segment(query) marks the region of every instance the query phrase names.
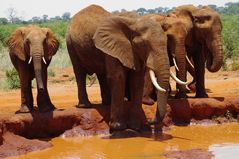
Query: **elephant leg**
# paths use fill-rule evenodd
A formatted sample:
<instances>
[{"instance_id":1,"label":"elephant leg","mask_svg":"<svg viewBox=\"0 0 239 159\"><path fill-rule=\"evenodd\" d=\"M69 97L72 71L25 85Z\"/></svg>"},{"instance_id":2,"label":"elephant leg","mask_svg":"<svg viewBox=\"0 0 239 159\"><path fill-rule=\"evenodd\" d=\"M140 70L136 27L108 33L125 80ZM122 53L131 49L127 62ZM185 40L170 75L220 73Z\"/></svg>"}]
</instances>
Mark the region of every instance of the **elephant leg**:
<instances>
[{"instance_id":1,"label":"elephant leg","mask_svg":"<svg viewBox=\"0 0 239 159\"><path fill-rule=\"evenodd\" d=\"M78 96L79 102L77 107L81 108L84 107L91 107L91 104L88 98L87 92L86 89L86 75L88 75L84 72L77 72L76 74L75 72L76 78L78 89Z\"/></svg>"},{"instance_id":2,"label":"elephant leg","mask_svg":"<svg viewBox=\"0 0 239 159\"><path fill-rule=\"evenodd\" d=\"M74 72L76 79L78 91L78 99L79 101L77 107L90 107L91 105L90 101L89 101L86 89L86 75L87 75L86 71L84 71L82 66L80 65L79 61L80 61L77 55L76 55L74 50L69 46L68 47L69 55L72 62Z\"/></svg>"},{"instance_id":3,"label":"elephant leg","mask_svg":"<svg viewBox=\"0 0 239 159\"><path fill-rule=\"evenodd\" d=\"M52 111L56 108L55 107L52 103L50 99L47 87L47 69L45 65L42 69L42 76L44 88L44 90L42 90L38 89L37 100L38 107L40 112L45 112Z\"/></svg>"},{"instance_id":4,"label":"elephant leg","mask_svg":"<svg viewBox=\"0 0 239 159\"><path fill-rule=\"evenodd\" d=\"M197 55L193 56L195 71L196 87L196 93L195 97L198 98L208 98L208 96L205 89L205 60L204 56L200 53L196 52L196 54Z\"/></svg>"},{"instance_id":5,"label":"elephant leg","mask_svg":"<svg viewBox=\"0 0 239 159\"><path fill-rule=\"evenodd\" d=\"M102 104L105 105L110 105L111 101L111 99L109 87L107 83L107 79L105 75L99 74L97 74L97 76L99 81L101 92Z\"/></svg>"},{"instance_id":6,"label":"elephant leg","mask_svg":"<svg viewBox=\"0 0 239 159\"><path fill-rule=\"evenodd\" d=\"M149 72L149 71L150 70L146 69L144 77L144 81L143 94L142 103L148 105L152 105L154 104L154 100L149 96L154 92L154 88L152 83L150 79Z\"/></svg>"},{"instance_id":7,"label":"elephant leg","mask_svg":"<svg viewBox=\"0 0 239 159\"><path fill-rule=\"evenodd\" d=\"M140 130L141 124L141 118L143 113L144 115L144 111L143 111L141 102L143 94L144 80L145 69L143 69L138 72L132 71L130 71L130 92L131 96L130 107L126 108L129 109L129 119L127 122L127 124L129 128L137 131Z\"/></svg>"},{"instance_id":8,"label":"elephant leg","mask_svg":"<svg viewBox=\"0 0 239 159\"><path fill-rule=\"evenodd\" d=\"M24 64L20 64L20 67L18 67L18 71L20 80L21 88L21 106L19 112L22 113L26 113L32 111L33 111L33 98L31 84L31 80L29 68ZM19 63L21 63L20 61Z\"/></svg>"},{"instance_id":9,"label":"elephant leg","mask_svg":"<svg viewBox=\"0 0 239 159\"><path fill-rule=\"evenodd\" d=\"M126 70L118 60L110 56L106 56L105 60L106 64L107 77L107 81L109 85L111 94L111 103L110 120L109 127L110 125L110 130L121 130L126 129L125 105L124 104L125 89L126 81Z\"/></svg>"}]
</instances>

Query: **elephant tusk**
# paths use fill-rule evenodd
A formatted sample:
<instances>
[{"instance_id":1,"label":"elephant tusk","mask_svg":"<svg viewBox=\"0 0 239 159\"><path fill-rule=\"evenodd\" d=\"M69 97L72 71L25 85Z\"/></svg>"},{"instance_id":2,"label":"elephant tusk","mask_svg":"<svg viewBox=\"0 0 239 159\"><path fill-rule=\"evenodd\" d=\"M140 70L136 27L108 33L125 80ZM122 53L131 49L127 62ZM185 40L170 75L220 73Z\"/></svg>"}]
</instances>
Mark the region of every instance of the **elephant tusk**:
<instances>
[{"instance_id":1,"label":"elephant tusk","mask_svg":"<svg viewBox=\"0 0 239 159\"><path fill-rule=\"evenodd\" d=\"M150 78L153 84L156 88L158 90L162 92L166 92L166 90L159 86L158 82L157 84L157 78L156 80L155 73L151 70L149 70Z\"/></svg>"},{"instance_id":2,"label":"elephant tusk","mask_svg":"<svg viewBox=\"0 0 239 159\"><path fill-rule=\"evenodd\" d=\"M29 60L28 64L30 64L32 60L32 55Z\"/></svg>"},{"instance_id":3,"label":"elephant tusk","mask_svg":"<svg viewBox=\"0 0 239 159\"><path fill-rule=\"evenodd\" d=\"M45 59L46 58L42 57L43 62L46 64L47 64Z\"/></svg>"},{"instance_id":4,"label":"elephant tusk","mask_svg":"<svg viewBox=\"0 0 239 159\"><path fill-rule=\"evenodd\" d=\"M175 67L177 70L178 72L179 70L179 69L176 62L175 58L173 58L173 62L175 66Z\"/></svg>"},{"instance_id":5,"label":"elephant tusk","mask_svg":"<svg viewBox=\"0 0 239 159\"><path fill-rule=\"evenodd\" d=\"M194 66L189 59L187 55L186 58L191 67L194 69Z\"/></svg>"},{"instance_id":6,"label":"elephant tusk","mask_svg":"<svg viewBox=\"0 0 239 159\"><path fill-rule=\"evenodd\" d=\"M184 82L177 78L175 74L170 70L170 75L172 78L172 79L176 81L176 83L183 85L187 85L191 83L191 81L185 82Z\"/></svg>"}]
</instances>

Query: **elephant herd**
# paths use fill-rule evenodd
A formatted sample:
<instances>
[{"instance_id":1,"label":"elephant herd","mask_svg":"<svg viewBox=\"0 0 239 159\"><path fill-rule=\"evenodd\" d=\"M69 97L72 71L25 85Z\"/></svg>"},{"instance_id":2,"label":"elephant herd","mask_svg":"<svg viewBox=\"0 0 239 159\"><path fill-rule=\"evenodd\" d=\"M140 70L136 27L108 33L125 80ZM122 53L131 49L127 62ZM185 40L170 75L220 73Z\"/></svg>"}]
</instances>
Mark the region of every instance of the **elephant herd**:
<instances>
[{"instance_id":1,"label":"elephant herd","mask_svg":"<svg viewBox=\"0 0 239 159\"><path fill-rule=\"evenodd\" d=\"M110 105L110 121L109 125L111 130L122 130L128 128L136 130L140 130L142 122L140 115L142 111L141 103L152 104L157 100L157 109L154 121L158 122L162 120L165 114L168 96L170 89L169 81L170 75L177 83L177 87L176 98L186 98L187 89L186 85L190 83L189 87L196 89L196 97L202 98L207 96L204 83L205 65L210 72L217 72L221 67L223 58L221 33L222 27L221 21L218 13L207 7L198 8L191 5L187 5L178 7L171 13L167 15L151 14L140 16L134 13L113 14L96 5L91 5L83 9L73 16L67 28L66 41L68 51L73 67L76 79L78 90L78 96L79 102L77 107L83 108L91 106L86 90L86 75L95 73L99 81L101 91L102 105ZM42 28L32 25L18 28L11 36L8 41L10 58L19 75L21 84L21 101L20 112L29 112L33 111L33 99L31 87L31 81L35 76L37 84L37 103L39 112L47 112L55 109L50 99L47 88L47 68L51 61L52 56L56 54L59 44L56 38L51 30L47 28ZM193 76L193 82L186 82L187 71ZM174 65L176 69L176 77L169 68Z\"/></svg>"}]
</instances>

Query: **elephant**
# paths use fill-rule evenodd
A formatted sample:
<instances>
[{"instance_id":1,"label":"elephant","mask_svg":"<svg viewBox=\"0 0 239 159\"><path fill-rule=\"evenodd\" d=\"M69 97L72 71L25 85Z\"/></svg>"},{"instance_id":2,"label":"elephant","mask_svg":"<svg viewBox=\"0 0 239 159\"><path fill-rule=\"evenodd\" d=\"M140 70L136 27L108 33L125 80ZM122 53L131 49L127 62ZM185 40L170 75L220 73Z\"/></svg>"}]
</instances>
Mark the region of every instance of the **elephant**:
<instances>
[{"instance_id":1,"label":"elephant","mask_svg":"<svg viewBox=\"0 0 239 159\"><path fill-rule=\"evenodd\" d=\"M56 53L58 49L59 44L53 32L48 28L41 28L37 26L33 25L29 25L27 26L19 27L12 33L7 43L9 50L10 59L17 71L20 79L21 91L21 104L19 112L24 113L30 112L34 110L33 103L33 97L32 92L31 81L36 77L37 89L37 103L39 112L45 112L50 111L55 109L55 107L52 103L49 96L47 88L47 68L50 63L52 58Z\"/></svg>"},{"instance_id":2,"label":"elephant","mask_svg":"<svg viewBox=\"0 0 239 159\"><path fill-rule=\"evenodd\" d=\"M146 14L145 17L153 20L159 23L162 27L166 34L168 38L167 49L168 47L168 55L170 60L170 64L171 66L175 66L177 70L177 77L182 81L186 81L186 69L187 61L186 59L187 55L185 47L185 42L187 35L187 31L186 24L181 20L175 17L162 15L158 14ZM150 80L149 75L147 72L145 75L145 83L143 97L143 103L148 105L152 105L154 102L155 98L153 85L149 82ZM189 82L178 82L177 80L177 92L175 96L175 98L185 98L187 97L186 92L186 84L189 84Z\"/></svg>"},{"instance_id":3,"label":"elephant","mask_svg":"<svg viewBox=\"0 0 239 159\"><path fill-rule=\"evenodd\" d=\"M110 105L110 119L109 126L111 131L122 130L128 128L136 130L140 129L142 122L139 115L143 112L141 103L143 94L144 76L146 65L150 70L154 83L161 91L157 91L158 103L155 118L155 123L160 121L164 118L167 101L169 82L169 59L167 53L167 37L159 24L149 19L143 18L126 17L114 15L97 5L90 5L77 13L73 16L67 30L66 40L68 52L71 60L76 78L78 89L78 107L91 107L86 90L86 74L91 74L96 73L100 85L102 101L102 105Z\"/></svg>"},{"instance_id":4,"label":"elephant","mask_svg":"<svg viewBox=\"0 0 239 159\"><path fill-rule=\"evenodd\" d=\"M220 16L217 12L210 8L206 6L199 8L195 7L192 5L184 5L176 8L172 14L175 18L175 16L185 22L188 33L186 39L185 45L188 56L193 61L194 67L189 64L187 68L193 76L196 83L196 93L195 97L200 98L207 98L208 96L205 89L205 62L206 64L206 68L211 72L215 72L219 71L223 63L223 51L221 34L222 28L222 24Z\"/></svg>"}]
</instances>

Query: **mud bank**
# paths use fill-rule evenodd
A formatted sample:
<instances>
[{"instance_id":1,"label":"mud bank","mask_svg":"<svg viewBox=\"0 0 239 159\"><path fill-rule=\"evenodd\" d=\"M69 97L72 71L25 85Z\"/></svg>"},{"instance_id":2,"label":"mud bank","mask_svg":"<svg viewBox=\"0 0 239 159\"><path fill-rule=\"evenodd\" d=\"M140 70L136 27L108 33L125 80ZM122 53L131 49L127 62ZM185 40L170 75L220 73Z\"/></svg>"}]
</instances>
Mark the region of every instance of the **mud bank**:
<instances>
[{"instance_id":1,"label":"mud bank","mask_svg":"<svg viewBox=\"0 0 239 159\"><path fill-rule=\"evenodd\" d=\"M52 146L46 141L32 140L34 139L45 138L49 138L61 135L65 137L69 137L83 135L93 135L109 133L109 128L107 123L109 122L109 107L98 105L94 105L93 108L87 109L72 108L63 110L55 110L54 112L42 113L37 112L29 114L12 114L1 116L0 119L0 158L10 156L23 154L32 151L40 150ZM239 98L217 98L197 99L193 99L169 100L168 103L167 114L164 120L164 125L167 125L181 123L189 123L192 119L196 120L209 119L213 117L224 116L229 111L231 114L236 116L239 112ZM147 119L152 119L154 116L156 105L152 106L143 105L145 115ZM15 150L18 152L1 151L6 148L10 150ZM12 136L15 140L10 141L8 136ZM29 145L35 145L29 148ZM143 124L147 126L147 123Z\"/></svg>"}]
</instances>

